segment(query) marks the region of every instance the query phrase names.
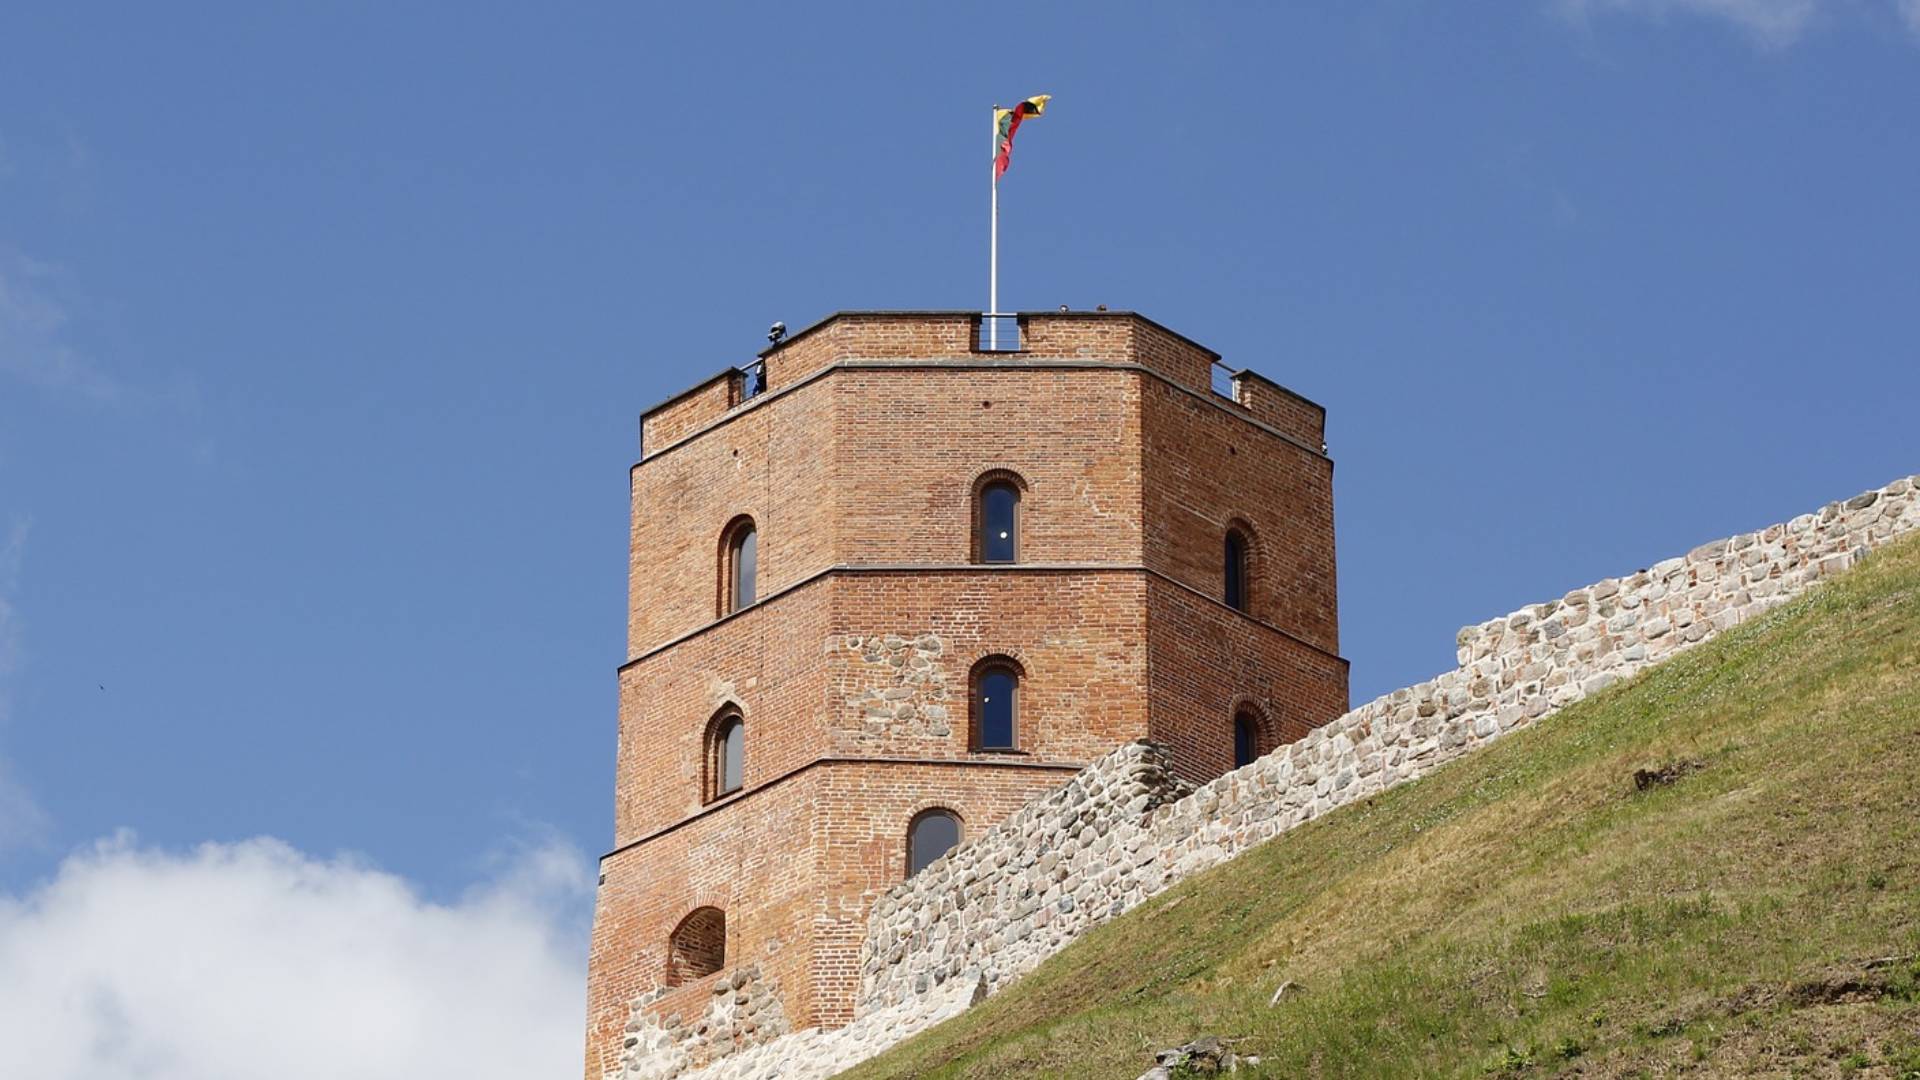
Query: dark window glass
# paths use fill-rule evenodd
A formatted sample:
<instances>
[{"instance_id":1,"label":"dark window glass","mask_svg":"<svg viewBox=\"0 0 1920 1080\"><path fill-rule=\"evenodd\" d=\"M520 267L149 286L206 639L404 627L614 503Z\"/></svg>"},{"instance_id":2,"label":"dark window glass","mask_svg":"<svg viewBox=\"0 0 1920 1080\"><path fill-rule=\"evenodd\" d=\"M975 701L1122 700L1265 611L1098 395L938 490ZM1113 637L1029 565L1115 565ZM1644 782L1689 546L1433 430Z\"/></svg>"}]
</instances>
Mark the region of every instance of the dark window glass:
<instances>
[{"instance_id":1,"label":"dark window glass","mask_svg":"<svg viewBox=\"0 0 1920 1080\"><path fill-rule=\"evenodd\" d=\"M1017 520L1019 497L1018 489L1011 483L997 482L982 488L980 495L980 527L979 548L981 561L991 563L1014 562L1017 554Z\"/></svg>"},{"instance_id":2,"label":"dark window glass","mask_svg":"<svg viewBox=\"0 0 1920 1080\"><path fill-rule=\"evenodd\" d=\"M733 544L731 567L732 610L738 610L754 604L756 597L757 553L757 532L752 525L744 526L736 535Z\"/></svg>"},{"instance_id":3,"label":"dark window glass","mask_svg":"<svg viewBox=\"0 0 1920 1080\"><path fill-rule=\"evenodd\" d=\"M979 749L1015 749L1015 733L1017 677L1010 668L994 667L983 671L977 680L976 701Z\"/></svg>"},{"instance_id":4,"label":"dark window glass","mask_svg":"<svg viewBox=\"0 0 1920 1080\"><path fill-rule=\"evenodd\" d=\"M1257 725L1253 717L1243 713L1236 717L1234 724L1234 768L1242 767L1251 763L1259 756L1257 733Z\"/></svg>"},{"instance_id":5,"label":"dark window glass","mask_svg":"<svg viewBox=\"0 0 1920 1080\"><path fill-rule=\"evenodd\" d=\"M1225 601L1229 606L1242 611L1248 610L1247 586L1247 543L1244 534L1237 530L1231 530L1226 534L1225 547Z\"/></svg>"},{"instance_id":6,"label":"dark window glass","mask_svg":"<svg viewBox=\"0 0 1920 1080\"><path fill-rule=\"evenodd\" d=\"M716 751L717 777L718 781L717 794L726 794L740 789L743 783L744 755L744 722L737 718L724 721L720 731Z\"/></svg>"},{"instance_id":7,"label":"dark window glass","mask_svg":"<svg viewBox=\"0 0 1920 1080\"><path fill-rule=\"evenodd\" d=\"M910 828L909 837L909 876L916 874L958 844L960 837L960 821L953 815L944 811L931 811L915 819Z\"/></svg>"}]
</instances>

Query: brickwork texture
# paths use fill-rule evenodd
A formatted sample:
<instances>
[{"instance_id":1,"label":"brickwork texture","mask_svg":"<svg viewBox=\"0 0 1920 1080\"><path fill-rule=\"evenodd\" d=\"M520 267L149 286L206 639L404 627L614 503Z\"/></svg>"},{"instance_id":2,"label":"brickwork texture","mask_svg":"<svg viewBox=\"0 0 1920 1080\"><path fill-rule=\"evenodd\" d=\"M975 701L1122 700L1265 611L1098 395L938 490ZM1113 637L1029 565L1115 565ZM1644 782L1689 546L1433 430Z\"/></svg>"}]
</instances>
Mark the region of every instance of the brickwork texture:
<instances>
[{"instance_id":1,"label":"brickwork texture","mask_svg":"<svg viewBox=\"0 0 1920 1080\"><path fill-rule=\"evenodd\" d=\"M1234 767L1234 716L1257 715L1261 752L1285 746L1347 711L1347 664L1338 654L1331 465L1320 407L1247 370L1225 374L1231 394L1215 391L1216 354L1132 312L1022 315L1018 350L982 352L976 314L925 312L836 314L760 355L765 389L751 396L739 371L722 372L642 416L643 456L631 471L628 661L620 670L614 848L603 860L590 962L587 1076L703 1067L789 1030L833 1028L856 1020L873 904L906 881L908 823L928 809L958 817L963 846L1118 747L1146 739L1163 748L1167 784L1202 784ZM981 747L974 674L990 662L1019 672L1014 747ZM995 478L1019 488L1016 562L979 563L977 492ZM754 603L733 610L728 541L750 522L757 547ZM736 715L746 731L741 784L723 790L714 734ZM1224 547L1229 529L1247 537L1247 598L1240 609L1226 604Z\"/></svg>"}]
</instances>

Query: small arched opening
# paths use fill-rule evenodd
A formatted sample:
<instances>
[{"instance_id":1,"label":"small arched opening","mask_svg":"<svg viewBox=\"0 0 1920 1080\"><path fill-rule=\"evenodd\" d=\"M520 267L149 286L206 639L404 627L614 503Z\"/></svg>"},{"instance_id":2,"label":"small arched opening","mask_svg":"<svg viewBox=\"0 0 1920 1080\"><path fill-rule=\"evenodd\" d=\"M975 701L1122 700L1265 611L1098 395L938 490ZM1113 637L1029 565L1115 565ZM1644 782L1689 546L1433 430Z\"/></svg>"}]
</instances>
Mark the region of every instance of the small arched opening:
<instances>
[{"instance_id":1,"label":"small arched opening","mask_svg":"<svg viewBox=\"0 0 1920 1080\"><path fill-rule=\"evenodd\" d=\"M1236 769L1250 764L1263 754L1262 724L1259 714L1248 705L1236 710L1233 722L1233 764Z\"/></svg>"},{"instance_id":2,"label":"small arched opening","mask_svg":"<svg viewBox=\"0 0 1920 1080\"><path fill-rule=\"evenodd\" d=\"M960 843L961 835L961 820L955 812L941 807L924 811L915 816L909 824L907 842L907 873L910 878Z\"/></svg>"},{"instance_id":3,"label":"small arched opening","mask_svg":"<svg viewBox=\"0 0 1920 1080\"><path fill-rule=\"evenodd\" d=\"M721 710L709 723L706 752L707 762L706 774L708 778L706 796L709 801L740 791L744 783L745 722L737 709L730 706Z\"/></svg>"},{"instance_id":4,"label":"small arched opening","mask_svg":"<svg viewBox=\"0 0 1920 1080\"><path fill-rule=\"evenodd\" d=\"M701 906L684 917L670 935L665 982L667 986L676 986L722 970L725 962L725 915L719 908Z\"/></svg>"},{"instance_id":5,"label":"small arched opening","mask_svg":"<svg viewBox=\"0 0 1920 1080\"><path fill-rule=\"evenodd\" d=\"M719 614L723 616L753 605L757 599L757 528L752 518L743 515L734 519L722 533L720 552Z\"/></svg>"},{"instance_id":6,"label":"small arched opening","mask_svg":"<svg viewBox=\"0 0 1920 1080\"><path fill-rule=\"evenodd\" d=\"M975 483L973 499L973 560L979 563L1015 563L1020 557L1021 502L1025 483L1018 475L1006 470L995 470L981 476Z\"/></svg>"},{"instance_id":7,"label":"small arched opening","mask_svg":"<svg viewBox=\"0 0 1920 1080\"><path fill-rule=\"evenodd\" d=\"M1251 613L1252 605L1253 544L1251 534L1243 522L1236 522L1230 525L1225 533L1223 567L1223 599L1227 605L1240 611Z\"/></svg>"},{"instance_id":8,"label":"small arched opening","mask_svg":"<svg viewBox=\"0 0 1920 1080\"><path fill-rule=\"evenodd\" d=\"M977 751L1014 751L1019 749L1021 732L1020 707L1022 671L1010 657L998 656L984 659L974 666L970 681L970 748Z\"/></svg>"}]
</instances>

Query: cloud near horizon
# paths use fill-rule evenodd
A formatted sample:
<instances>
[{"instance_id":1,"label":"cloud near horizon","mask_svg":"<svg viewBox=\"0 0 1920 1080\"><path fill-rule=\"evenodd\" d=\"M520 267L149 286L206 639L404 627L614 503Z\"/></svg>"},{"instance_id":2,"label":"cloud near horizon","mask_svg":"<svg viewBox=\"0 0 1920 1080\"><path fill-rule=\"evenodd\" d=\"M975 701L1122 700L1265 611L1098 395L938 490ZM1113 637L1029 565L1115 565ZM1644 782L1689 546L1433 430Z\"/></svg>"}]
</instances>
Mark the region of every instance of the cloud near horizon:
<instances>
[{"instance_id":1,"label":"cloud near horizon","mask_svg":"<svg viewBox=\"0 0 1920 1080\"><path fill-rule=\"evenodd\" d=\"M1780 49L1796 43L1821 16L1850 9L1858 5L1835 3L1831 0L1557 0L1556 6L1562 16L1583 24L1596 14L1631 14L1660 20L1675 15L1719 19L1742 30L1763 48ZM1892 0L1891 6L1909 30L1920 36L1920 0Z\"/></svg>"},{"instance_id":2,"label":"cloud near horizon","mask_svg":"<svg viewBox=\"0 0 1920 1080\"><path fill-rule=\"evenodd\" d=\"M10 1033L0 1041L0 1076L56 1080L248 1080L268 1075L287 1080L403 1080L450 1072L468 1080L516 1080L577 1075L584 1046L584 910L592 889L587 860L561 843L528 849L505 861L498 876L449 904L431 902L404 880L351 857L318 860L270 837L172 852L142 846L127 833L66 858L52 879L20 896L0 895L0 1012Z\"/></svg>"}]
</instances>

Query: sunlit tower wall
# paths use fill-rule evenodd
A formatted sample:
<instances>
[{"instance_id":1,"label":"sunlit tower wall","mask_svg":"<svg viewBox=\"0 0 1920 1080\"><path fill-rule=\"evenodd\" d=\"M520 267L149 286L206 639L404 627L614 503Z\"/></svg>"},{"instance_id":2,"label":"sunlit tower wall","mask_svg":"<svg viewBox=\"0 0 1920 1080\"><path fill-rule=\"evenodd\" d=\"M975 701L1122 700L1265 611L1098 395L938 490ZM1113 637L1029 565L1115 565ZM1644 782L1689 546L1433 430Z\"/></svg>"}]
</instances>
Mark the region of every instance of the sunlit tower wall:
<instances>
[{"instance_id":1,"label":"sunlit tower wall","mask_svg":"<svg viewBox=\"0 0 1920 1080\"><path fill-rule=\"evenodd\" d=\"M874 899L944 847L992 825L1120 743L1146 737L1170 746L1178 771L1200 781L1292 740L1347 710L1347 664L1338 654L1332 487L1323 408L1136 313L1031 312L1007 323L988 352L977 313L865 312L835 314L643 413L641 458L631 471L628 661L620 668L614 845L602 863L589 972L588 1077L617 1070L630 1012L691 1022L709 1006L717 979L748 970L788 1030L851 1021L867 914Z\"/></svg>"}]
</instances>

